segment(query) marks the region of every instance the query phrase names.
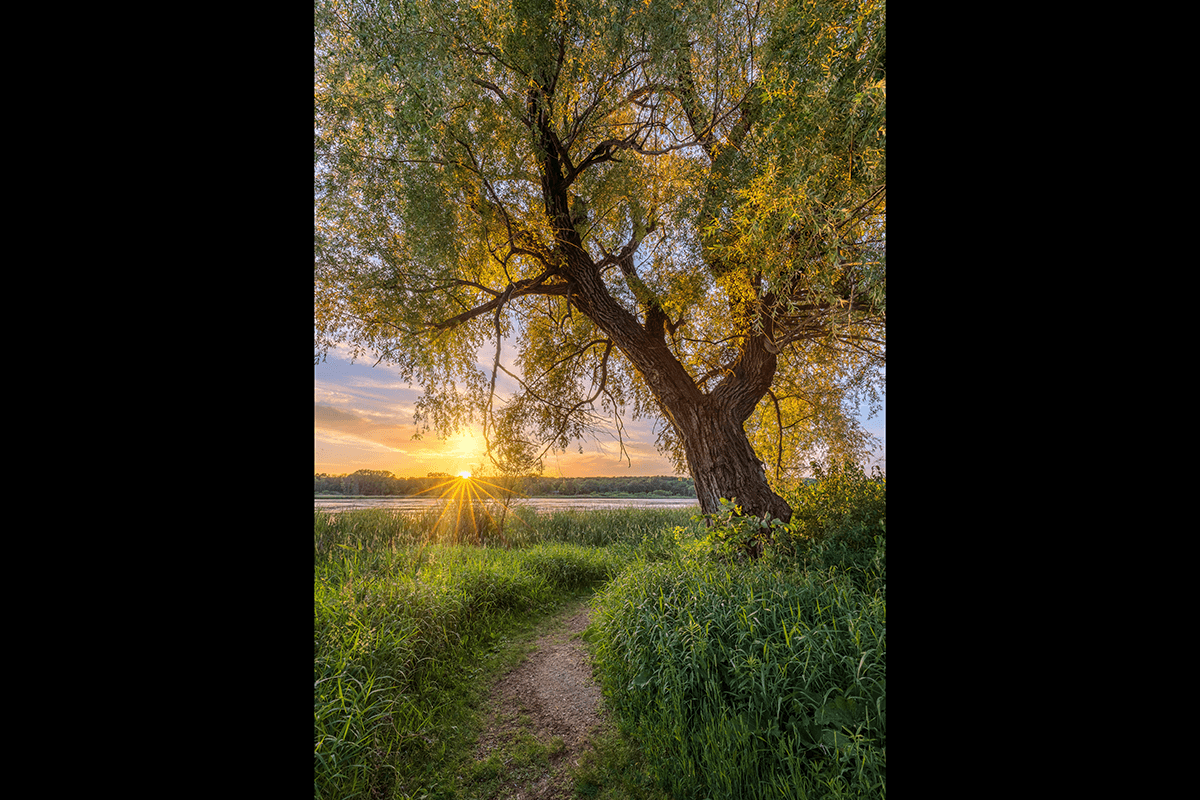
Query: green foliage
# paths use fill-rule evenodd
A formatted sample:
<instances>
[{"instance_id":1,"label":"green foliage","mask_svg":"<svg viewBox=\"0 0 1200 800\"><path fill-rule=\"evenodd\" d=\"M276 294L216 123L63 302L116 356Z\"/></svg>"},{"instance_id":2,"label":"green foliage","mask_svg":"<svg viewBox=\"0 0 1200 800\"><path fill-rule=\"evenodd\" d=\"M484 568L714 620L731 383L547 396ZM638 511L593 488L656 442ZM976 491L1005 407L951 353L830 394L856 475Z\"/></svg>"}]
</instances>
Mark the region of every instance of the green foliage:
<instances>
[{"instance_id":1,"label":"green foliage","mask_svg":"<svg viewBox=\"0 0 1200 800\"><path fill-rule=\"evenodd\" d=\"M519 546L456 546L435 515L410 515L371 510L330 513L318 510L314 515L314 719L315 797L389 796L400 789L435 782L445 755L463 746L483 660L496 653L513 626L611 578L640 551L636 538L684 521L687 512L606 512L586 519L576 514L528 515ZM593 542L593 547L571 539L572 529Z\"/></svg>"},{"instance_id":2,"label":"green foliage","mask_svg":"<svg viewBox=\"0 0 1200 800\"><path fill-rule=\"evenodd\" d=\"M712 526L684 511L628 510L542 514L516 508L507 546L454 546L437 534L437 517L358 511L314 514L314 717L315 797L454 796L455 760L470 748L470 727L486 661L501 652L514 626L550 610L564 599L599 588L586 640L593 647L606 701L624 735L607 737L576 775L576 790L585 797L770 798L878 797L886 795L886 703L885 482L845 463L818 470L818 479L789 494L796 513L791 524L762 524L726 504ZM484 787L500 766L488 761L465 769L468 779ZM747 543L772 541L758 561L740 557ZM532 745L522 757L540 763L546 749Z\"/></svg>"},{"instance_id":3,"label":"green foliage","mask_svg":"<svg viewBox=\"0 0 1200 800\"><path fill-rule=\"evenodd\" d=\"M886 480L882 475L868 476L858 464L844 460L825 468L817 463L811 464L818 479L794 489L787 497L794 511L790 524L776 528L774 554L781 560L792 558L812 568L840 570L847 573L865 589L886 584Z\"/></svg>"},{"instance_id":4,"label":"green foliage","mask_svg":"<svg viewBox=\"0 0 1200 800\"><path fill-rule=\"evenodd\" d=\"M793 509L793 517L788 527L792 537L816 544L835 539L850 549L864 549L870 547L874 536L882 533L886 515L886 480L882 475L868 476L857 463L845 461L825 467L815 461L811 464L816 480L799 485L788 497Z\"/></svg>"},{"instance_id":5,"label":"green foliage","mask_svg":"<svg viewBox=\"0 0 1200 800\"><path fill-rule=\"evenodd\" d=\"M871 547L875 536L883 533L886 516L886 480L880 473L869 478L857 463L844 458L827 468L815 461L809 464L817 477L781 489L794 513L789 523L746 514L738 503L721 498L718 512L697 517L692 521L705 524L710 531L704 538L707 544L724 554L759 555L767 543L776 551L807 551L818 545L835 544L842 549L860 551Z\"/></svg>"},{"instance_id":6,"label":"green foliage","mask_svg":"<svg viewBox=\"0 0 1200 800\"><path fill-rule=\"evenodd\" d=\"M706 523L692 527L696 541L688 545L690 551L708 553L723 560L765 557L767 563L786 569L837 569L853 574L865 589L885 582L886 552L886 479L880 475L870 477L853 461L843 460L824 468L818 461L810 464L817 477L783 492L794 512L789 523L744 514L738 505L722 498L719 513L695 518L694 523Z\"/></svg>"},{"instance_id":7,"label":"green foliage","mask_svg":"<svg viewBox=\"0 0 1200 800\"><path fill-rule=\"evenodd\" d=\"M778 571L760 562L737 565L683 555L675 560L633 566L604 588L596 597L597 652L607 702L653 764L649 765L661 785L677 797L756 798L878 795L886 786L885 601L832 571Z\"/></svg>"},{"instance_id":8,"label":"green foliage","mask_svg":"<svg viewBox=\"0 0 1200 800\"><path fill-rule=\"evenodd\" d=\"M677 418L697 398L670 389L691 382L710 398L725 402L716 386L742 383L750 403L762 401L749 432L781 478L819 444L861 451L863 435L846 409L881 384L885 334L886 88L884 61L886 3L877 0L626 2L531 0L415 0L399 3L322 0L316 4L314 39L314 344L319 357L335 347L395 365L403 379L426 389L415 410L418 422L444 432L480 420L487 435L536 462L545 448L562 449L588 431L620 426L623 409L658 416L665 402ZM513 398L495 397L500 368L522 381ZM682 464L684 444L667 425L660 443Z\"/></svg>"},{"instance_id":9,"label":"green foliage","mask_svg":"<svg viewBox=\"0 0 1200 800\"><path fill-rule=\"evenodd\" d=\"M782 525L779 519L767 520L757 516L745 514L739 505L725 498L719 500L720 509L717 513L695 517L694 523L704 523L708 533L699 535L700 541L690 548L694 551L708 551L723 559L737 559L756 558L762 555L764 545L771 541L774 527Z\"/></svg>"}]
</instances>

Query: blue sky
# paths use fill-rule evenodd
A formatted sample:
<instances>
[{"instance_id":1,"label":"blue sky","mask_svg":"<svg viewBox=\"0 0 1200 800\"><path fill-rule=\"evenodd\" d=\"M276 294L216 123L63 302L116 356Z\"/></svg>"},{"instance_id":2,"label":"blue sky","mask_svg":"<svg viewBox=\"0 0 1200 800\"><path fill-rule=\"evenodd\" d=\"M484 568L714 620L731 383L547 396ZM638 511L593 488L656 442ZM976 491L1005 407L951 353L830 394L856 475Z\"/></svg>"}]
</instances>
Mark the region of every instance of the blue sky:
<instances>
[{"instance_id":1,"label":"blue sky","mask_svg":"<svg viewBox=\"0 0 1200 800\"><path fill-rule=\"evenodd\" d=\"M315 366L314 401L314 460L316 473L347 474L360 469L385 469L399 476L423 476L431 472L457 473L475 469L485 460L482 430L464 431L441 441L432 431L416 441L411 437L418 431L411 418L421 388L407 386L395 370L383 364L373 368L374 358L351 363L341 350L331 350L325 362ZM671 463L656 451L653 420L625 418L625 447L632 464L621 457L616 438L582 441L583 453L576 446L566 453L546 456L544 475L569 477L657 475L673 475ZM874 459L886 458L886 401L883 409L871 420L864 419L864 427L883 442Z\"/></svg>"}]
</instances>

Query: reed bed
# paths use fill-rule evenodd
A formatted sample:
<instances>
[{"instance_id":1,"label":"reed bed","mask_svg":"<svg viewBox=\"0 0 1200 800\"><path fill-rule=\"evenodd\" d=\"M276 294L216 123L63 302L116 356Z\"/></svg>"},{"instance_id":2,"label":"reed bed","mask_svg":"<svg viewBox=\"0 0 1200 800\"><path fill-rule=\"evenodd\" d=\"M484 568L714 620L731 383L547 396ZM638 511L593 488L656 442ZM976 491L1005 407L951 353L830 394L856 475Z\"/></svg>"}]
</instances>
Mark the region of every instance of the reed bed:
<instances>
[{"instance_id":1,"label":"reed bed","mask_svg":"<svg viewBox=\"0 0 1200 800\"><path fill-rule=\"evenodd\" d=\"M335 512L314 509L315 548L318 555L328 554L331 547L342 545L361 548L372 551L427 544L471 544L487 546L521 547L536 543L559 542L601 547L617 544L636 545L648 538L658 538L675 527L689 523L695 510L638 508L619 509L565 510L540 514L532 508L523 506L507 508L496 502L471 505L448 501L440 507L417 512L370 509Z\"/></svg>"}]
</instances>

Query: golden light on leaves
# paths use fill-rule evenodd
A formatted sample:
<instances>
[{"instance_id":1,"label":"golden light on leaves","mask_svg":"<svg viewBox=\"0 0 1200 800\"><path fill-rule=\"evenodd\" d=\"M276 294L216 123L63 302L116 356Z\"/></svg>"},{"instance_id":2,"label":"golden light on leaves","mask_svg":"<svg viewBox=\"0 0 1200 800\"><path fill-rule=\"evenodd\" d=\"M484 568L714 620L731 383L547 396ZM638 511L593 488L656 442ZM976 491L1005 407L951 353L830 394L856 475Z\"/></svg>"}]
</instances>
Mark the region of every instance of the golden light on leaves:
<instances>
[{"instance_id":1,"label":"golden light on leaves","mask_svg":"<svg viewBox=\"0 0 1200 800\"><path fill-rule=\"evenodd\" d=\"M641 1L628 4L470 0L440 22L441 4L410 4L393 16L330 0L319 4L316 81L318 173L315 325L319 353L340 342L388 353L406 381L426 389L417 409L423 422L446 434L486 406L487 435L560 449L581 431L608 424L587 398L656 413L655 387L636 374L609 330L582 312L560 260L572 247L586 251L569 271L587 268L597 292L635 315L656 308L654 333L704 393L731 373L742 346L765 333L766 349L779 357L756 431L777 469L785 462L779 442L806 443L800 432L835 436L845 428L831 399L871 378L867 365L883 359L885 160L884 0L748 4ZM835 348L845 364L836 382L809 379L823 348ZM506 400L496 389L497 372L517 365L527 381ZM483 481L467 472L446 474L446 493L476 492ZM447 470L476 456L463 451L439 454L437 465ZM504 428L494 428L493 402L507 405ZM628 247L628 263L613 255Z\"/></svg>"}]
</instances>

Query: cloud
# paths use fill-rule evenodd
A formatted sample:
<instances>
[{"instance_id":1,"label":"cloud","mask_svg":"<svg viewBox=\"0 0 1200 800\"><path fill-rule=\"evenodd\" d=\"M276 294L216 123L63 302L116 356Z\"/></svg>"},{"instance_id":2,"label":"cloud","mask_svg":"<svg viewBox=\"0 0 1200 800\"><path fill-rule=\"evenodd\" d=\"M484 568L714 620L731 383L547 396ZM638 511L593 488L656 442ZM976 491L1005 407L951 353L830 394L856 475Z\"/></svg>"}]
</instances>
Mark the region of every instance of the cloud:
<instances>
[{"instance_id":1,"label":"cloud","mask_svg":"<svg viewBox=\"0 0 1200 800\"><path fill-rule=\"evenodd\" d=\"M397 423L393 415L375 415L367 416L342 410L319 403L314 403L314 431L317 436L333 443L346 444L350 440L388 449L394 452L406 453L415 428Z\"/></svg>"},{"instance_id":2,"label":"cloud","mask_svg":"<svg viewBox=\"0 0 1200 800\"><path fill-rule=\"evenodd\" d=\"M351 365L344 353L330 353L329 362L316 366L314 409L315 457L322 471L345 474L360 468L388 469L399 475L422 475L433 470L454 473L477 466L485 460L482 432L479 425L443 440L432 433L414 441L413 410L422 390L402 381L394 371L365 358ZM622 456L618 442L602 433L570 445L564 454L546 453L544 474L572 477L608 476L671 475L674 471L670 461L656 450L654 420L629 416L625 417L624 444L629 460ZM882 440L870 460L886 459L886 401L873 419L865 420L866 408L858 409L865 428ZM494 350L480 348L480 360L486 354L489 366ZM506 341L505 356L512 354ZM502 372L497 382L506 380Z\"/></svg>"},{"instance_id":3,"label":"cloud","mask_svg":"<svg viewBox=\"0 0 1200 800\"><path fill-rule=\"evenodd\" d=\"M633 420L627 417L623 434L625 454L621 454L621 444L614 438L608 439L602 434L571 445L565 454L547 454L545 460L545 474L570 477L619 476L653 476L674 474L674 469L669 460L658 452L655 444L654 421L644 418Z\"/></svg>"},{"instance_id":4,"label":"cloud","mask_svg":"<svg viewBox=\"0 0 1200 800\"><path fill-rule=\"evenodd\" d=\"M341 411L335 408L315 403L315 428L324 428L337 429L343 426L359 426L367 421L356 415Z\"/></svg>"}]
</instances>

